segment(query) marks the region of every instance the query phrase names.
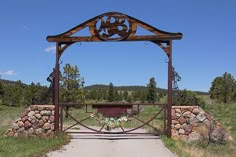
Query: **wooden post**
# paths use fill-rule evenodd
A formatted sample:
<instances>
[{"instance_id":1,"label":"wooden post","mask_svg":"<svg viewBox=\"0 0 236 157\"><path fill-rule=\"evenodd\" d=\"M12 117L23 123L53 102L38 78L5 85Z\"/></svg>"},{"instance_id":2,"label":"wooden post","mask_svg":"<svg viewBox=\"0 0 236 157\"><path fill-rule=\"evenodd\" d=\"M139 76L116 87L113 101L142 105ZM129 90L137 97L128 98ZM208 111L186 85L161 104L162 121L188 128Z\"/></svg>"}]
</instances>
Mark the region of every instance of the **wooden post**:
<instances>
[{"instance_id":1,"label":"wooden post","mask_svg":"<svg viewBox=\"0 0 236 157\"><path fill-rule=\"evenodd\" d=\"M170 138L171 136L171 128L172 120L171 116L172 104L172 80L173 74L172 69L173 71L172 66L172 40L169 40L168 45L167 43L169 61L168 64L168 100L167 115L167 137Z\"/></svg>"},{"instance_id":2,"label":"wooden post","mask_svg":"<svg viewBox=\"0 0 236 157\"><path fill-rule=\"evenodd\" d=\"M61 46L57 41L56 46L56 58L55 73L54 91L55 96L54 97L54 103L55 107L54 111L55 117L55 132L58 132L59 130L59 61L60 57L59 53L60 53Z\"/></svg>"}]
</instances>

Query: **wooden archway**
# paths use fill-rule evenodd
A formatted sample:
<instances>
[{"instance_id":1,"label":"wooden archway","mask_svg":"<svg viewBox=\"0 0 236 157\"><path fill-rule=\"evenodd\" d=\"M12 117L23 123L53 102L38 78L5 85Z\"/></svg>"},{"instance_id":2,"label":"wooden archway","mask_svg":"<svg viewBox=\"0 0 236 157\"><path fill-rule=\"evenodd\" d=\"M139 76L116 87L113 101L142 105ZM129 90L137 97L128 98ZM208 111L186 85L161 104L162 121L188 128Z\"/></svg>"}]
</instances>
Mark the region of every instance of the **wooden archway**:
<instances>
[{"instance_id":1,"label":"wooden archway","mask_svg":"<svg viewBox=\"0 0 236 157\"><path fill-rule=\"evenodd\" d=\"M61 34L53 36L48 36L47 39L48 42L56 42L56 54L55 77L54 91L55 119L55 130L59 132L59 117L60 119L59 110L59 60L61 56L66 49L73 44L77 42L104 42L111 41L115 42L124 41L148 41L152 42L162 48L168 57L168 94L167 117L167 129L166 133L168 137L171 137L171 119L172 97L172 50L172 40L180 40L182 37L182 33L172 33L163 31L156 28L135 18L122 13L116 12L109 12L97 16L69 30ZM139 27L146 30L151 32L151 35L138 35L136 32ZM79 36L75 34L86 28L90 28L89 29L90 36Z\"/></svg>"}]
</instances>

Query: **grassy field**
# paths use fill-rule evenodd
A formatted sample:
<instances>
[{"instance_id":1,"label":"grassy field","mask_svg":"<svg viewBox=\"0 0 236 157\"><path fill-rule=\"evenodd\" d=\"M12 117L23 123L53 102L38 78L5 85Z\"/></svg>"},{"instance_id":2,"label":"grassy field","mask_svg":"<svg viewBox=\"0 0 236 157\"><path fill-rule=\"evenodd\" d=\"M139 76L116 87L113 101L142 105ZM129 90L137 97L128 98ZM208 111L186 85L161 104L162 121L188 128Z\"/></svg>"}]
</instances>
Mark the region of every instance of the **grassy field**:
<instances>
[{"instance_id":1,"label":"grassy field","mask_svg":"<svg viewBox=\"0 0 236 157\"><path fill-rule=\"evenodd\" d=\"M71 108L69 109L69 113L78 120L80 121L84 119L86 119L86 120L82 123L85 124L87 126L96 126L96 128L99 127L101 128L103 125L103 123L98 123L100 122L96 119L100 119L96 116L92 117L90 117L89 116L96 111L90 107L88 107L88 112L90 113L86 113L85 107L81 108ZM145 106L143 107L142 108L142 112L140 112L140 114L135 115L137 118L145 122L151 119L151 117L154 117L156 113L160 111L160 110L159 106L152 107L154 106ZM157 116L154 120L150 122L150 125L154 126L154 128L152 128L148 126L144 126L143 128L147 129L151 132L156 133L162 133L163 131L164 124L163 119L163 112L161 112L161 114ZM128 130L128 128L133 128L139 126L141 126L143 123L133 117L128 116L128 121L123 123L122 122L122 127L127 128L124 130ZM64 118L64 127L66 127L76 123L69 115L69 118ZM81 126L77 125L73 128L79 129L79 127ZM86 118L88 117L89 117L87 120Z\"/></svg>"},{"instance_id":2,"label":"grassy field","mask_svg":"<svg viewBox=\"0 0 236 157\"><path fill-rule=\"evenodd\" d=\"M41 156L50 150L56 149L69 141L68 135L61 135L57 136L52 139L48 138L44 139L40 138L12 138L3 136L5 132L9 127L14 120L23 112L25 108L21 107L9 107L0 105L0 157L9 157L14 156L14 157L37 156ZM236 151L236 145L235 141L229 142L225 144L219 145L212 144L208 145L200 143L188 143L181 141L176 141L172 139L169 139L164 136L161 136L165 144L171 151L176 153L180 157L235 157ZM211 102L205 106L204 110L212 115L215 119L221 123L234 139L236 139L236 103L232 104L216 104ZM142 111L137 117L145 121L149 119L153 114L159 110L159 108L154 108L151 106L145 107ZM76 117L82 119L87 117L92 113L85 113L84 109L71 109L70 113ZM162 114L152 122L150 123L154 125L159 124L161 125L155 126L158 130L163 128L162 121ZM126 123L124 127L129 128L142 124L136 120L132 119L132 120ZM99 125L95 118L90 118L84 122L86 125L95 126ZM67 119L65 119L65 124L69 125L75 122L70 118ZM89 111L93 112L96 111L90 108Z\"/></svg>"},{"instance_id":3,"label":"grassy field","mask_svg":"<svg viewBox=\"0 0 236 157\"><path fill-rule=\"evenodd\" d=\"M9 128L12 123L25 109L24 107L9 107L0 105L0 157L20 157L41 156L43 155L50 150L52 150L56 149L69 142L69 139L67 135L63 134L61 134L52 138L20 138L4 137L4 134L8 128Z\"/></svg>"},{"instance_id":4,"label":"grassy field","mask_svg":"<svg viewBox=\"0 0 236 157\"><path fill-rule=\"evenodd\" d=\"M236 145L235 140L234 141L228 142L225 144L220 145L212 144L208 145L200 143L188 143L180 141L176 141L172 139L168 139L164 137L162 138L166 146L181 157L235 157L236 155ZM236 139L236 104L209 104L205 106L204 110L212 115L230 134L233 138Z\"/></svg>"}]
</instances>

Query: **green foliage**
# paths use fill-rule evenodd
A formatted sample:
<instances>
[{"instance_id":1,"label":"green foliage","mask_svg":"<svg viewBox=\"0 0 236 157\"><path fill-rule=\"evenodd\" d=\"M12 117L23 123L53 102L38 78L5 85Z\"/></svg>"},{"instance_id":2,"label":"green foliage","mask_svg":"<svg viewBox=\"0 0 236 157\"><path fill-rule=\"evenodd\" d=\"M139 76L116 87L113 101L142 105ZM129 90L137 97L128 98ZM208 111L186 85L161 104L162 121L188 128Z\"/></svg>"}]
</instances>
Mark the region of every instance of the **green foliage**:
<instances>
[{"instance_id":1,"label":"green foliage","mask_svg":"<svg viewBox=\"0 0 236 157\"><path fill-rule=\"evenodd\" d=\"M113 102L115 99L115 94L114 87L112 83L109 84L108 95L108 100L109 102Z\"/></svg>"},{"instance_id":2,"label":"green foliage","mask_svg":"<svg viewBox=\"0 0 236 157\"><path fill-rule=\"evenodd\" d=\"M147 84L148 90L147 97L147 101L153 103L157 101L157 93L156 95L157 91L156 82L154 77L150 78L150 80L148 86Z\"/></svg>"},{"instance_id":3,"label":"green foliage","mask_svg":"<svg viewBox=\"0 0 236 157\"><path fill-rule=\"evenodd\" d=\"M48 151L60 148L60 147L69 142L69 140L68 135L64 134L62 134L51 138L24 138L4 137L0 137L0 156L3 157L13 156L16 157L37 156L41 156L45 155Z\"/></svg>"},{"instance_id":4,"label":"green foliage","mask_svg":"<svg viewBox=\"0 0 236 157\"><path fill-rule=\"evenodd\" d=\"M42 95L49 89L45 86L41 86L40 83L38 83L36 84L32 82L30 85L25 84L20 81L15 81L17 82L5 80L0 80L0 104L3 104L9 106L22 106L31 105L32 103L32 99L35 98L40 99L44 96Z\"/></svg>"},{"instance_id":5,"label":"green foliage","mask_svg":"<svg viewBox=\"0 0 236 157\"><path fill-rule=\"evenodd\" d=\"M63 102L74 102L83 103L85 100L85 93L82 89L84 83L83 78L80 77L80 75L79 70L77 66L71 66L70 64L66 64L63 68L63 74L61 77L61 97Z\"/></svg>"},{"instance_id":6,"label":"green foliage","mask_svg":"<svg viewBox=\"0 0 236 157\"><path fill-rule=\"evenodd\" d=\"M174 93L173 100L173 104L176 105L198 105L196 106L204 107L205 103L202 98L198 97L197 94L191 91L185 90L178 90L180 91L175 91Z\"/></svg>"},{"instance_id":7,"label":"green foliage","mask_svg":"<svg viewBox=\"0 0 236 157\"><path fill-rule=\"evenodd\" d=\"M3 85L0 79L0 99L3 94L4 94Z\"/></svg>"},{"instance_id":8,"label":"green foliage","mask_svg":"<svg viewBox=\"0 0 236 157\"><path fill-rule=\"evenodd\" d=\"M226 72L222 75L224 76L219 76L214 79L211 86L209 93L210 93L210 97L213 99L215 99L219 102L228 103L236 100L236 81L233 76L229 73Z\"/></svg>"}]
</instances>

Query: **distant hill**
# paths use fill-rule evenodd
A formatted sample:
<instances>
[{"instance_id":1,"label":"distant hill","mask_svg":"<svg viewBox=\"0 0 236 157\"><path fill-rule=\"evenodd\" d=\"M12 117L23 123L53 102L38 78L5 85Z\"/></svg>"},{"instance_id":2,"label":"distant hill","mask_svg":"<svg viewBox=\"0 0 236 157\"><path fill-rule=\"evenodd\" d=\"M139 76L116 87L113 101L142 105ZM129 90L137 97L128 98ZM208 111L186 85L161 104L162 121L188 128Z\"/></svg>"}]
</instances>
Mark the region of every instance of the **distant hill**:
<instances>
[{"instance_id":1,"label":"distant hill","mask_svg":"<svg viewBox=\"0 0 236 157\"><path fill-rule=\"evenodd\" d=\"M147 87L145 86L114 86L114 89L121 91L138 91L147 90ZM87 90L93 90L104 89L108 89L109 87L109 85L100 84L96 84L96 85L85 86L84 89ZM192 91L199 95L209 95L209 93L208 92L196 91ZM157 89L160 91L168 92L167 91L167 89L159 88Z\"/></svg>"},{"instance_id":2,"label":"distant hill","mask_svg":"<svg viewBox=\"0 0 236 157\"><path fill-rule=\"evenodd\" d=\"M120 91L140 91L147 90L147 87L145 86L114 86L114 89ZM104 89L108 89L109 87L109 85L97 84L95 85L93 85L84 87L85 90L93 90ZM158 90L166 92L166 89L158 88Z\"/></svg>"},{"instance_id":3,"label":"distant hill","mask_svg":"<svg viewBox=\"0 0 236 157\"><path fill-rule=\"evenodd\" d=\"M138 91L147 90L147 87L145 86L114 86L114 89L121 91ZM84 89L87 90L93 90L104 89L108 89L109 87L109 85L99 84L94 84L96 85L85 86ZM18 81L14 81L1 79L0 80L2 83L11 85L15 85ZM209 95L209 93L208 92L196 91L192 91L200 95ZM168 92L167 91L167 89L159 88L157 89L160 91ZM24 85L28 85L26 84L21 82Z\"/></svg>"},{"instance_id":4,"label":"distant hill","mask_svg":"<svg viewBox=\"0 0 236 157\"><path fill-rule=\"evenodd\" d=\"M20 82L23 84L21 85L25 85L27 84L23 83L19 80L18 81L14 81L1 79L0 80L3 84L14 85L18 82Z\"/></svg>"},{"instance_id":5,"label":"distant hill","mask_svg":"<svg viewBox=\"0 0 236 157\"><path fill-rule=\"evenodd\" d=\"M121 91L136 91L145 90L148 88L144 86L114 86L114 89ZM108 89L109 87L109 85L97 84L95 85L93 85L84 87L85 90L93 90L104 89Z\"/></svg>"}]
</instances>

